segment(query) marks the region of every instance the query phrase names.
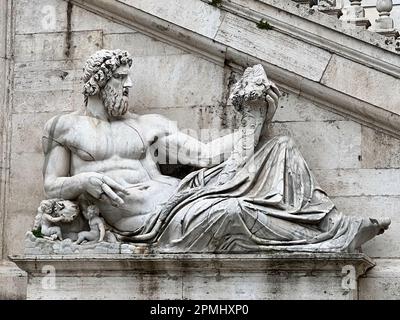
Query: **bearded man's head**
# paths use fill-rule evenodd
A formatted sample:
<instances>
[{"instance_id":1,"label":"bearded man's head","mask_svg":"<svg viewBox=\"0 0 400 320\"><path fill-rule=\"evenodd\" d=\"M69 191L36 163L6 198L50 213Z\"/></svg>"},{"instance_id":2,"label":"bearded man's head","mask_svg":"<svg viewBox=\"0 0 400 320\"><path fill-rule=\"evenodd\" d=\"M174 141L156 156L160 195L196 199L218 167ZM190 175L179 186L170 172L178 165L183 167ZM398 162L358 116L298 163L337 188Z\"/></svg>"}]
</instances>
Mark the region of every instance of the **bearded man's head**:
<instances>
[{"instance_id":1,"label":"bearded man's head","mask_svg":"<svg viewBox=\"0 0 400 320\"><path fill-rule=\"evenodd\" d=\"M128 108L128 96L129 90L127 86L125 86L125 78L129 76L129 69L132 64L132 59L127 51L116 49L118 50L100 50L93 54L86 62L84 69L83 80L84 82L83 93L85 97L85 105L87 105L89 96L99 95L109 115L115 117L121 116L127 112Z\"/></svg>"}]
</instances>

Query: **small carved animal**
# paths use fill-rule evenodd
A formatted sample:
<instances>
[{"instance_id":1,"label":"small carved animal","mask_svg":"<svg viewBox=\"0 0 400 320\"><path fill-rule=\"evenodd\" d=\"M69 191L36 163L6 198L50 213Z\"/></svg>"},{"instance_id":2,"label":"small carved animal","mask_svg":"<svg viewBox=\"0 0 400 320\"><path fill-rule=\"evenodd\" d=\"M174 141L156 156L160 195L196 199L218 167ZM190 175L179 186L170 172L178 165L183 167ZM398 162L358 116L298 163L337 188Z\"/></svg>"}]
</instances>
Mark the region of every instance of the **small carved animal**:
<instances>
[{"instance_id":1,"label":"small carved animal","mask_svg":"<svg viewBox=\"0 0 400 320\"><path fill-rule=\"evenodd\" d=\"M41 234L47 239L54 240L58 239L63 240L60 226L56 224L63 223L68 223L74 220L78 215L80 211L78 205L74 202L68 200L58 199L50 199L48 200L44 200L40 203L35 220L33 230L40 230Z\"/></svg>"}]
</instances>

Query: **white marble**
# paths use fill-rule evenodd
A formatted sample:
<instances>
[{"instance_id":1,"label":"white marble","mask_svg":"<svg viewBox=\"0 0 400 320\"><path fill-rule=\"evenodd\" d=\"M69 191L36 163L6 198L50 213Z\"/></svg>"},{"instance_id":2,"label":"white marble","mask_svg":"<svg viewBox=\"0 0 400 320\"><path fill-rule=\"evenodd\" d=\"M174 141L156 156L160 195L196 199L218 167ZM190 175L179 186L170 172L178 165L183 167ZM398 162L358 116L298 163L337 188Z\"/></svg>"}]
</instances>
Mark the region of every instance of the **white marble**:
<instances>
[{"instance_id":1,"label":"white marble","mask_svg":"<svg viewBox=\"0 0 400 320\"><path fill-rule=\"evenodd\" d=\"M222 103L224 89L224 68L191 54L184 54L170 55L166 54L161 56L140 56L135 59L134 65L131 75L132 79L135 84L132 88L129 102L132 111L158 107L158 108L177 107L189 107L201 105L206 106L215 106Z\"/></svg>"},{"instance_id":2,"label":"white marble","mask_svg":"<svg viewBox=\"0 0 400 320\"><path fill-rule=\"evenodd\" d=\"M374 129L366 127L362 127L362 164L363 168L378 169L396 169L400 168L400 141L394 137Z\"/></svg>"},{"instance_id":3,"label":"white marble","mask_svg":"<svg viewBox=\"0 0 400 320\"><path fill-rule=\"evenodd\" d=\"M400 217L397 212L400 199L400 196L377 196L359 195L357 196L344 196L332 197L339 211L351 213L361 217L367 217L371 211L377 216L387 216L392 220L391 229L396 231L400 226ZM396 232L388 232L385 237L372 239L372 240L364 245L363 250L364 253L373 258L392 258L396 260L400 258L400 234Z\"/></svg>"},{"instance_id":4,"label":"white marble","mask_svg":"<svg viewBox=\"0 0 400 320\"><path fill-rule=\"evenodd\" d=\"M334 54L322 78L321 83L329 87L343 92L368 102L380 108L383 108L393 113L400 114L400 97L392 93L392 89L400 85L400 79L377 71L364 65L352 62L344 58ZM368 94L365 93L367 89Z\"/></svg>"},{"instance_id":5,"label":"white marble","mask_svg":"<svg viewBox=\"0 0 400 320\"><path fill-rule=\"evenodd\" d=\"M155 0L120 0L120 2L127 4L130 6L144 11L168 21L181 25L190 30L195 30L200 34L213 38L221 21L221 11L214 7L197 0L187 0L183 1L177 0L165 0L162 2ZM182 14L182 12L190 12L190 15Z\"/></svg>"},{"instance_id":6,"label":"white marble","mask_svg":"<svg viewBox=\"0 0 400 320\"><path fill-rule=\"evenodd\" d=\"M371 26L371 24L369 20L365 17L365 11L362 5L362 1L358 0L350 0L350 4L349 5L345 5L343 9L342 8L343 15L339 18L345 22L355 26L360 27L367 28Z\"/></svg>"},{"instance_id":7,"label":"white marble","mask_svg":"<svg viewBox=\"0 0 400 320\"><path fill-rule=\"evenodd\" d=\"M399 34L397 30L395 30L394 25L394 21L391 16L391 12L393 8L393 0L377 0L376 8L379 13L379 18L376 19L373 31L384 35L388 37L397 38Z\"/></svg>"},{"instance_id":8,"label":"white marble","mask_svg":"<svg viewBox=\"0 0 400 320\"><path fill-rule=\"evenodd\" d=\"M73 61L60 60L58 61L40 61L17 64L17 67L14 72L14 90L18 91L33 92L53 90L79 90L82 73L81 67L78 68Z\"/></svg>"},{"instance_id":9,"label":"white marble","mask_svg":"<svg viewBox=\"0 0 400 320\"><path fill-rule=\"evenodd\" d=\"M319 82L332 54L324 50L312 46L274 30L265 30L257 28L256 23L245 20L232 14L227 14L217 33L216 40L224 43L240 51L248 52L249 55L259 58L269 63L290 71L312 80Z\"/></svg>"},{"instance_id":10,"label":"white marble","mask_svg":"<svg viewBox=\"0 0 400 320\"><path fill-rule=\"evenodd\" d=\"M148 243L158 252L250 252L268 250L300 252L359 252L364 243L387 229L390 223L389 219L372 219L342 216L319 186L292 138L280 135L260 142L262 128L272 120L276 111L281 93L277 86L269 80L261 64L249 67L232 87L227 108L231 108L239 118L239 129L206 143L186 134L168 119L156 114L137 115L129 112L129 91L133 84L130 70L133 60L126 50L98 50L86 62L83 73L85 109L77 112L56 116L46 123L42 141L45 158L43 173L45 194L50 200L40 204L32 231L35 236L62 242L66 237L80 245L83 241L96 242L125 242ZM156 164L173 166L178 163L202 168L182 178L162 174ZM63 203L60 199L76 201L84 218L79 226L62 219L61 211L73 206L70 201ZM347 153L360 153L360 142L356 143ZM303 134L302 139L311 138Z\"/></svg>"},{"instance_id":11,"label":"white marble","mask_svg":"<svg viewBox=\"0 0 400 320\"><path fill-rule=\"evenodd\" d=\"M342 9L343 5L342 0L315 0L313 4L315 5L312 7L322 12L339 18L342 14ZM307 2L310 3L310 1Z\"/></svg>"},{"instance_id":12,"label":"white marble","mask_svg":"<svg viewBox=\"0 0 400 320\"><path fill-rule=\"evenodd\" d=\"M337 169L335 170L313 170L314 173L321 182L322 187L333 196L346 196L369 195L395 196L400 194L400 187L399 183L400 179L400 173L398 169Z\"/></svg>"},{"instance_id":13,"label":"white marble","mask_svg":"<svg viewBox=\"0 0 400 320\"><path fill-rule=\"evenodd\" d=\"M173 55L179 55L188 54L188 52L182 50L172 45L147 36L143 34L138 32L131 32L120 33L104 34L103 39L103 44L104 48L113 49L117 49L121 46L121 42L125 44L124 48L134 57L138 58L141 57L150 57L154 56L163 57ZM139 61L135 64L139 66L141 64Z\"/></svg>"},{"instance_id":14,"label":"white marble","mask_svg":"<svg viewBox=\"0 0 400 320\"><path fill-rule=\"evenodd\" d=\"M247 26L251 20L255 24L260 18L260 14L279 30L281 35L285 34L312 45L312 50L322 49L345 57L348 63L356 62L374 69L380 72L384 75L389 74L398 77L399 71L398 57L393 43L385 43L386 38L378 34L364 30L358 30L346 28L334 17L315 11L311 12L306 6L297 7L295 2L287 0L282 1L274 0L251 1L247 0L234 0L225 3L219 9L223 11L228 11L236 16L237 20ZM194 23L189 27L184 27L178 19L173 22L169 22L168 14L162 10L156 10L158 14L148 14L134 7L116 3L112 5L105 1L87 1L75 0L74 2L83 7L96 8L107 11L109 16L128 24L155 38L172 43L186 50L198 53L207 59L221 65L225 56L232 65L238 64L243 66L263 62L259 60L252 63L253 53L262 54L253 49L254 45L245 46L232 54L233 48L227 43L217 41L213 38L201 36L201 28ZM377 108L368 100L366 105L361 101L344 92L332 92L326 86L317 84L313 81L308 82L297 75L284 69L270 64L268 71L273 79L278 80L283 76L285 83L295 90L300 90L306 97L314 97L320 101L329 100L330 108L338 110L366 123L373 121L373 125L378 126L385 130L396 133L395 124L400 121L398 117L393 117L389 111L383 108ZM246 32L239 24L237 32ZM210 24L217 24L219 29L219 21L210 22ZM192 11L188 10L187 16L191 15ZM267 33L275 30L263 30ZM208 7L216 8L207 4Z\"/></svg>"},{"instance_id":15,"label":"white marble","mask_svg":"<svg viewBox=\"0 0 400 320\"><path fill-rule=\"evenodd\" d=\"M398 221L395 213L399 192L391 180L399 166L397 153L398 135L396 100L385 105L384 96L376 100L376 94L363 96L361 91L332 88L305 79L287 70L259 60L253 62L254 49L248 48L233 59L223 43L214 42L212 30L216 30L226 10L256 22L262 13L281 32L346 58L346 69L353 69L353 61L373 71L369 80L378 79L370 88L376 87L379 83L388 82L388 87L396 86L385 76L389 74L398 77L398 56L389 51L391 46L384 43L385 38L369 31L343 28L337 19L317 12L310 13L308 6L296 7L296 3L288 0L232 0L219 9L203 4L222 17L211 21L207 27L189 21L194 19L190 11L185 12L185 22L175 16L169 16L170 21L164 20L176 7L149 13L129 7L113 0L114 8L124 9L119 12L113 9L108 1L74 1L72 13L72 36L82 46L75 49L79 59L86 58L81 50L96 50L84 46L82 35L94 33L102 39L104 48L124 47L138 58L138 64L144 68L155 67L150 77L144 72L134 80L136 85L143 85L136 98L131 95L130 105L137 107L138 113L158 113L178 121L179 128L204 128L208 126L218 127L234 113L220 118L227 110L216 110L220 97L226 96L225 87L232 66L237 73L240 67L261 62L274 80L292 95L288 100L280 98L284 112L277 111L275 118L288 133L292 133L312 168L319 163L326 167L362 165L361 172L358 167L342 174L345 186L344 195L340 196L341 177L335 172L323 170L317 173L322 185L325 177L332 182L323 185L329 195L339 194L331 198L341 211L366 218L370 215L391 217L393 230L367 243L363 248L366 253L374 257L388 257L381 264L397 263ZM1 143L11 142L11 154L6 154L2 167L2 193L4 184L10 187L10 193L0 196L1 206L7 209L0 214L7 228L0 228L0 245L5 256L23 251L25 231L31 229L36 207L43 198L41 170L42 158L39 139L45 122L57 113L74 111L83 105L79 82L83 60L63 62L61 42L67 27L66 2L59 0L28 1L19 0L15 2L16 38L25 40L31 38L36 49L31 58L26 48L18 49L24 60L12 66L17 76L17 84L13 90L12 115L0 113L0 129L6 128ZM396 273L386 273L379 267L371 283L361 288L369 298L396 296ZM23 297L25 288L13 284L15 274L8 266L0 272L0 293L14 297ZM178 88L191 83L191 77L183 73L190 67L196 73L199 68L188 65L191 60L193 64L201 64L204 71L197 84L178 97L175 93ZM325 137L325 122L339 120L344 126L333 137ZM354 151L349 154L338 154L317 141L337 140L344 149ZM374 130L362 128L360 141L359 125L355 123L344 123L348 115L360 123L368 123ZM55 7L56 25L50 20L45 24L41 24L49 13L47 5ZM175 53L187 56L179 73L171 69L183 56L174 57ZM58 41L58 46L43 47L44 34ZM153 94L158 82L164 82L167 88L160 96ZM218 78L219 88L213 88L209 78ZM311 136L306 142L300 141L301 131ZM393 133L393 137L377 134L378 129ZM84 7L94 9L96 15L77 6L78 2ZM355 158L360 146L362 158L358 164ZM371 12L377 13L376 8L366 10L368 17L373 20ZM334 123L327 122L326 126L334 133ZM42 59L51 59L53 50L58 62ZM173 86L168 81L168 74L173 74ZM211 38L200 37L199 29ZM129 253L131 249L122 247L121 252ZM146 81L152 81L148 88L144 87ZM177 108L173 96L180 100ZM132 28L127 28L114 22L120 22ZM226 56L228 66L222 67ZM0 89L5 87L5 83L0 81ZM34 24L31 14L38 18ZM181 76L185 81L174 81ZM235 122L228 120L229 128ZM354 135L357 143L350 141ZM6 62L0 58L0 65ZM168 62L168 68L161 69ZM64 72L68 72L63 81Z\"/></svg>"},{"instance_id":16,"label":"white marble","mask_svg":"<svg viewBox=\"0 0 400 320\"><path fill-rule=\"evenodd\" d=\"M351 300L358 298L357 279L375 264L364 255L310 254L288 254L282 253L266 255L166 255L149 256L137 255L69 256L14 256L10 258L21 268L27 271L29 278L27 293L27 299L179 299L233 299L238 300L314 299L318 300L329 299ZM346 271L351 268L351 279L346 278ZM71 272L78 273L80 277L70 277ZM351 286L344 284L350 279ZM45 270L51 270L48 275Z\"/></svg>"},{"instance_id":17,"label":"white marble","mask_svg":"<svg viewBox=\"0 0 400 320\"><path fill-rule=\"evenodd\" d=\"M50 61L70 59L86 59L92 52L101 48L102 44L102 35L101 31L93 31L85 32L74 32L71 34L69 55L67 57L65 45L66 33L62 32L58 33L42 34L16 35L14 43L15 43L14 56L16 62L26 62L37 61L41 62L50 60Z\"/></svg>"},{"instance_id":18,"label":"white marble","mask_svg":"<svg viewBox=\"0 0 400 320\"><path fill-rule=\"evenodd\" d=\"M81 8L77 6L73 6L71 20L71 29L75 31L101 30L103 34L118 34L136 32L131 28L127 27L104 17Z\"/></svg>"},{"instance_id":19,"label":"white marble","mask_svg":"<svg viewBox=\"0 0 400 320\"><path fill-rule=\"evenodd\" d=\"M16 23L15 21L16 28L15 30L16 34L31 34L35 33L58 32L67 31L67 21L66 17L67 7L67 2L56 0L20 0L15 2L15 13ZM35 19L31 18L35 16Z\"/></svg>"},{"instance_id":20,"label":"white marble","mask_svg":"<svg viewBox=\"0 0 400 320\"><path fill-rule=\"evenodd\" d=\"M359 286L360 290L359 298L363 300L400 300L400 269L398 260L388 259L377 259L376 261L377 265L369 272L367 277L363 278L360 278Z\"/></svg>"},{"instance_id":21,"label":"white marble","mask_svg":"<svg viewBox=\"0 0 400 320\"><path fill-rule=\"evenodd\" d=\"M0 25L0 59L6 57L6 48L7 40L6 42L7 30L7 21L6 16L8 8L7 9L8 3L8 2L4 0L2 0L0 3L1 20Z\"/></svg>"},{"instance_id":22,"label":"white marble","mask_svg":"<svg viewBox=\"0 0 400 320\"><path fill-rule=\"evenodd\" d=\"M307 162L313 170L320 169L357 168L361 168L361 162L359 158L361 154L361 125L350 121L333 121L321 122L317 121L309 122L303 122L297 121L295 122L273 123L270 128L269 133L272 135L285 135L293 137L299 147ZM316 136L316 132L324 132L324 134Z\"/></svg>"},{"instance_id":23,"label":"white marble","mask_svg":"<svg viewBox=\"0 0 400 320\"><path fill-rule=\"evenodd\" d=\"M0 265L0 300L15 300L26 299L27 286L27 282L28 278L27 273L23 271L14 264L8 261L7 262L3 261Z\"/></svg>"}]
</instances>

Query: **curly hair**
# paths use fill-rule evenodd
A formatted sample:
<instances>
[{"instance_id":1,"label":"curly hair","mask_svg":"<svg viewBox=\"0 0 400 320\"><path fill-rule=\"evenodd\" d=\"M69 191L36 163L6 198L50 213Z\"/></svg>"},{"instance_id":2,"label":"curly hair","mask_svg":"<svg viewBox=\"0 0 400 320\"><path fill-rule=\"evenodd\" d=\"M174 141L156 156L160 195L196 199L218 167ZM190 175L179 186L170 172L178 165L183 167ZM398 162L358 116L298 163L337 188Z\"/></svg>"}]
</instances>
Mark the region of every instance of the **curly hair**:
<instances>
[{"instance_id":1,"label":"curly hair","mask_svg":"<svg viewBox=\"0 0 400 320\"><path fill-rule=\"evenodd\" d=\"M255 65L252 67L247 67L243 75L235 85L233 86L232 91L230 98L234 107L238 110L241 110L243 103L247 101L258 100L260 99L265 100L268 93L268 89L273 85L268 79L264 69L261 65Z\"/></svg>"},{"instance_id":2,"label":"curly hair","mask_svg":"<svg viewBox=\"0 0 400 320\"><path fill-rule=\"evenodd\" d=\"M96 52L87 60L83 69L83 77L82 77L84 84L83 89L83 93L85 97L85 106L87 103L88 96L93 96L99 93L100 89L104 87L109 79L112 77L114 71L121 65L129 65L130 68L132 64L132 58L127 51L118 49L114 50L104 50L104 49Z\"/></svg>"}]
</instances>

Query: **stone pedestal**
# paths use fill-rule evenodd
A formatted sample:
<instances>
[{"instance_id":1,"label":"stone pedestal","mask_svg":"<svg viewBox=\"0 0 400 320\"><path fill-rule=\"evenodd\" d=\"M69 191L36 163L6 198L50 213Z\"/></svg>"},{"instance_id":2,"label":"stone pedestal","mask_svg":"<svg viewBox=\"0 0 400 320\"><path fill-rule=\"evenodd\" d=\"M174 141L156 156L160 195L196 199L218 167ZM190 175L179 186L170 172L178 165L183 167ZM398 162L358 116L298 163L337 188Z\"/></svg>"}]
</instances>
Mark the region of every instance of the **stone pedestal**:
<instances>
[{"instance_id":1,"label":"stone pedestal","mask_svg":"<svg viewBox=\"0 0 400 320\"><path fill-rule=\"evenodd\" d=\"M343 15L340 18L341 20L346 22L354 26L357 26L362 27L368 29L371 25L370 21L365 16L365 11L361 4L362 1L358 0L353 0L349 1L351 2L350 6L344 7L342 10Z\"/></svg>"},{"instance_id":2,"label":"stone pedestal","mask_svg":"<svg viewBox=\"0 0 400 320\"><path fill-rule=\"evenodd\" d=\"M378 0L376 4L376 8L379 13L379 17L375 21L375 28L373 31L384 35L390 38L394 38L398 37L398 32L394 28L394 23L393 19L390 15L393 8L393 1L391 0Z\"/></svg>"},{"instance_id":3,"label":"stone pedestal","mask_svg":"<svg viewBox=\"0 0 400 320\"><path fill-rule=\"evenodd\" d=\"M365 254L312 254L274 253L272 254L236 254L222 255L206 254L110 255L61 255L13 256L9 258L28 274L27 299L33 299L237 299L241 300L262 299L358 299L358 278L375 265Z\"/></svg>"}]
</instances>

